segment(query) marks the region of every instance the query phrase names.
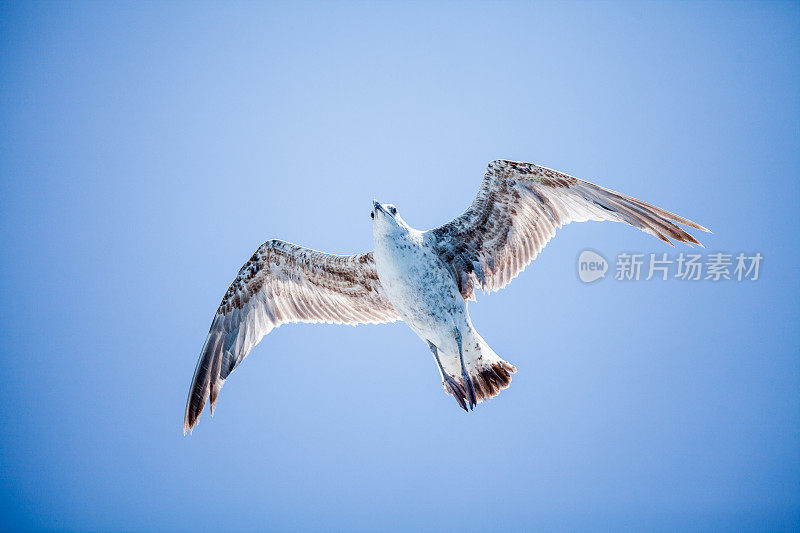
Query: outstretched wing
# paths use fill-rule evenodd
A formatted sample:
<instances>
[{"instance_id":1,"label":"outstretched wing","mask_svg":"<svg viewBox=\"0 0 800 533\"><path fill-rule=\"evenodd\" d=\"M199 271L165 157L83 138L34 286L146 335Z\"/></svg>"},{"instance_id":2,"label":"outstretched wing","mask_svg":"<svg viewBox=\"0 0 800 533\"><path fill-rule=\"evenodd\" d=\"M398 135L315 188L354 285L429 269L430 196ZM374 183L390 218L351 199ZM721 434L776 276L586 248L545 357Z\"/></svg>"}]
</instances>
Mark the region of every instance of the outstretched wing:
<instances>
[{"instance_id":1,"label":"outstretched wing","mask_svg":"<svg viewBox=\"0 0 800 533\"><path fill-rule=\"evenodd\" d=\"M633 198L556 171L528 163L497 160L489 164L477 196L467 212L445 225L426 232L426 237L437 249L442 259L450 265L464 298L474 298L474 286L479 284L486 292L500 290L523 270L554 235L557 228L569 223L591 220L625 222L672 244L670 240L699 244L697 240L678 226L675 222L700 230L709 231L701 226L675 214Z\"/></svg>"},{"instance_id":2,"label":"outstretched wing","mask_svg":"<svg viewBox=\"0 0 800 533\"><path fill-rule=\"evenodd\" d=\"M242 268L228 289L216 313L196 367L187 402L184 423L184 433L195 425L206 403L209 398L212 413L220 390L228 376L262 338L274 328L289 322L319 322L349 324L391 322L399 318L391 303L384 295L376 270L372 253L344 256L328 254L277 240L271 240L262 245Z\"/></svg>"}]
</instances>

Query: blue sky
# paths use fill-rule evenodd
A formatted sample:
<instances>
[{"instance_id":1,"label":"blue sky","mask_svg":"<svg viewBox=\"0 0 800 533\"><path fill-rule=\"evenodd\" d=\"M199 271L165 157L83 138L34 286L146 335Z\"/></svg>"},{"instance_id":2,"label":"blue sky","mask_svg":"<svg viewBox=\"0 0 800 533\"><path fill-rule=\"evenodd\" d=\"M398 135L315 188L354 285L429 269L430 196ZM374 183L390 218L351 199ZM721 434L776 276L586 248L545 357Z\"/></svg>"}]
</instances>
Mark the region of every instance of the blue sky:
<instances>
[{"instance_id":1,"label":"blue sky","mask_svg":"<svg viewBox=\"0 0 800 533\"><path fill-rule=\"evenodd\" d=\"M5 3L0 4L0 290L3 371L0 385L0 527L11 530L443 530L786 530L800 528L800 362L798 358L798 212L800 153L800 9L796 3L241 3ZM761 278L755 282L579 282L574 268L579 251L661 253L682 252L621 224L578 224L565 227L513 285L470 306L474 323L495 351L520 369L508 391L467 415L445 394L427 347L402 324L382 326L285 326L268 335L227 382L213 420L206 411L192 437L181 435L183 409L191 375L214 310L239 267L265 239L280 238L330 252L353 253L371 249L371 198L396 204L410 225L425 229L451 219L469 205L488 161L499 158L530 161L555 168L673 210L714 230L701 238L709 251L762 253Z\"/></svg>"}]
</instances>

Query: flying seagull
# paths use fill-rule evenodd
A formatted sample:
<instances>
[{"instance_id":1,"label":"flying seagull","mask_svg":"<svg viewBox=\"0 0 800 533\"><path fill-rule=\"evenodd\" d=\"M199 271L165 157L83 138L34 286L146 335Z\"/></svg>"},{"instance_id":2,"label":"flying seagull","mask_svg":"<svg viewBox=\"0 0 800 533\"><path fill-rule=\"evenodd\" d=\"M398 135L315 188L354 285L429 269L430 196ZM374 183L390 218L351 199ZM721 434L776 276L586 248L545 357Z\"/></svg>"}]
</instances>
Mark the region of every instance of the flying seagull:
<instances>
[{"instance_id":1,"label":"flying seagull","mask_svg":"<svg viewBox=\"0 0 800 533\"><path fill-rule=\"evenodd\" d=\"M476 286L487 292L500 290L523 270L555 234L557 228L569 223L591 220L624 222L671 244L670 239L692 244L701 244L675 223L705 231L710 230L682 217L636 199L553 170L529 163L497 160L489 164L475 200L465 213L443 226L426 231L415 230L402 219L395 206L374 201L371 213L375 251L354 255L332 255L275 239L262 244L242 267L217 309L193 376L185 412L184 433L195 426L207 400L212 413L220 391L227 377L267 333L283 324L294 322L353 324L404 321L427 345L434 357L445 391L453 396L461 408L468 410L508 387L516 367L499 357L475 330L468 313L467 302L475 299Z\"/></svg>"}]
</instances>

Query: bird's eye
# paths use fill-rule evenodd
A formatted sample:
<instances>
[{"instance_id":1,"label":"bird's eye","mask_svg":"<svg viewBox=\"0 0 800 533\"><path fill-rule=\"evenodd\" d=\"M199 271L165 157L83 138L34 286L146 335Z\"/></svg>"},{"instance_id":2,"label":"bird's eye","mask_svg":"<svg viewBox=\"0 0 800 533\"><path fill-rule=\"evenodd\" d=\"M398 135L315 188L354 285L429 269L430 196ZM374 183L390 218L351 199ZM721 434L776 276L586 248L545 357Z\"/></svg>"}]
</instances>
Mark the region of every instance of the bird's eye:
<instances>
[{"instance_id":1,"label":"bird's eye","mask_svg":"<svg viewBox=\"0 0 800 533\"><path fill-rule=\"evenodd\" d=\"M390 206L389 209L392 215L396 215L397 211L397 210L394 206Z\"/></svg>"},{"instance_id":2,"label":"bird's eye","mask_svg":"<svg viewBox=\"0 0 800 533\"><path fill-rule=\"evenodd\" d=\"M371 218L374 219L374 212L371 212L370 215Z\"/></svg>"}]
</instances>

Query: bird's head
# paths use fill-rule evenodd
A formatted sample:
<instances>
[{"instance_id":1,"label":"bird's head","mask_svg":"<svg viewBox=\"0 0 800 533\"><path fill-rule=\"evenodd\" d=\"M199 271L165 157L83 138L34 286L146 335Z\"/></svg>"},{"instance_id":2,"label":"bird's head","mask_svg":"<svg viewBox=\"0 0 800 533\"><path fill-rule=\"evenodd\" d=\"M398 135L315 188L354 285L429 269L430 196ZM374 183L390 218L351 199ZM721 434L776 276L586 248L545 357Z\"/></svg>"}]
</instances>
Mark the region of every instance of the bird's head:
<instances>
[{"instance_id":1,"label":"bird's head","mask_svg":"<svg viewBox=\"0 0 800 533\"><path fill-rule=\"evenodd\" d=\"M373 221L373 228L375 233L388 234L400 231L407 231L408 227L395 206L391 204L380 204L377 200L373 200L373 208L370 215Z\"/></svg>"}]
</instances>

